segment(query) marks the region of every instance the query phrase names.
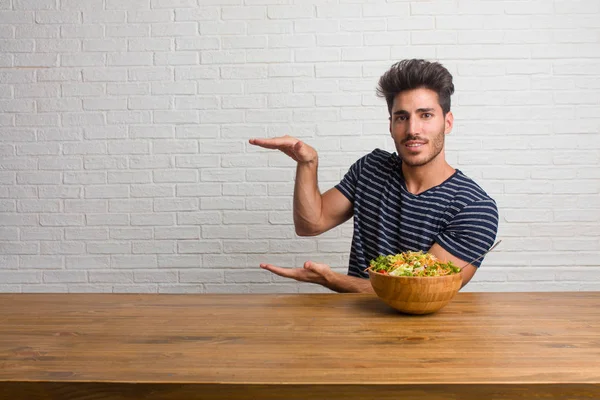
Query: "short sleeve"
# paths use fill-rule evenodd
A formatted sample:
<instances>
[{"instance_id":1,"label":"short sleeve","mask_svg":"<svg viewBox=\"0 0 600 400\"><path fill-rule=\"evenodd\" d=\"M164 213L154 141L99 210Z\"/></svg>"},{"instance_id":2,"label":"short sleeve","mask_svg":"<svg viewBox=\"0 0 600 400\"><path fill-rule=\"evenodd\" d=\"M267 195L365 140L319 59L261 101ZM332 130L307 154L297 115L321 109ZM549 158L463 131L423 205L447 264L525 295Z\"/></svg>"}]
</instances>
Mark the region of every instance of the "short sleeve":
<instances>
[{"instance_id":1,"label":"short sleeve","mask_svg":"<svg viewBox=\"0 0 600 400\"><path fill-rule=\"evenodd\" d=\"M466 206L451 220L446 229L436 237L436 242L443 248L455 256L466 262L470 262L485 253L493 244L497 235L498 225L498 212L496 204L493 199L488 199L476 201ZM475 267L479 268L483 259L473 263Z\"/></svg>"},{"instance_id":2,"label":"short sleeve","mask_svg":"<svg viewBox=\"0 0 600 400\"><path fill-rule=\"evenodd\" d=\"M358 181L362 168L364 162L369 155L365 155L354 163L349 169L340 182L335 186L350 202L354 203L356 188Z\"/></svg>"}]
</instances>

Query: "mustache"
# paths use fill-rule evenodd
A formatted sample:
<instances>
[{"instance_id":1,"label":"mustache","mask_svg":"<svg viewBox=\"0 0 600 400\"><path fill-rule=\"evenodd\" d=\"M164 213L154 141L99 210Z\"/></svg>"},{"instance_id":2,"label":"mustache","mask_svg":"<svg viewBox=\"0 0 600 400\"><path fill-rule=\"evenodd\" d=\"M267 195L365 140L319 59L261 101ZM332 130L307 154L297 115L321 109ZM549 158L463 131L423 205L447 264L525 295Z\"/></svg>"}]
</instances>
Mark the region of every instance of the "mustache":
<instances>
[{"instance_id":1,"label":"mustache","mask_svg":"<svg viewBox=\"0 0 600 400\"><path fill-rule=\"evenodd\" d=\"M402 140L402 144L403 144L409 141L420 141L427 142L427 139L424 138L420 136L414 135L409 135L404 139Z\"/></svg>"}]
</instances>

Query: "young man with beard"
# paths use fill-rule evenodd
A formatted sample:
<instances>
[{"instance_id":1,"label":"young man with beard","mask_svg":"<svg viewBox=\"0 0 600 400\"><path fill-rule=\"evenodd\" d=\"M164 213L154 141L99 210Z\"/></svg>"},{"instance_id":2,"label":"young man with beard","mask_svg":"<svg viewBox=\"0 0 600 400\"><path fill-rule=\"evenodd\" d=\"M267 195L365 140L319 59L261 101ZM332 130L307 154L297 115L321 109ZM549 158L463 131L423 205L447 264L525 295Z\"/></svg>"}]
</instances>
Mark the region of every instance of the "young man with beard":
<instances>
[{"instance_id":1,"label":"young man with beard","mask_svg":"<svg viewBox=\"0 0 600 400\"><path fill-rule=\"evenodd\" d=\"M444 150L445 136L451 132L453 125L450 98L454 91L452 75L439 63L414 59L397 62L379 79L378 95L386 99L389 113L389 129L398 154L376 149L354 163L339 184L321 195L317 183L318 156L314 148L295 138L287 136L269 139L251 139L250 143L261 147L280 150L297 162L293 209L296 233L301 236L318 235L354 217L354 229L348 275L336 273L326 264L307 261L302 268L286 268L264 263L259 266L278 275L301 281L319 284L338 292L373 292L365 270L370 261L380 255L394 254L411 250L429 252L442 261L451 261L458 266L462 266L481 255L491 247L497 234L498 214L495 202L475 182L447 163ZM467 284L481 264L481 260L463 267L462 272L463 286Z\"/></svg>"}]
</instances>

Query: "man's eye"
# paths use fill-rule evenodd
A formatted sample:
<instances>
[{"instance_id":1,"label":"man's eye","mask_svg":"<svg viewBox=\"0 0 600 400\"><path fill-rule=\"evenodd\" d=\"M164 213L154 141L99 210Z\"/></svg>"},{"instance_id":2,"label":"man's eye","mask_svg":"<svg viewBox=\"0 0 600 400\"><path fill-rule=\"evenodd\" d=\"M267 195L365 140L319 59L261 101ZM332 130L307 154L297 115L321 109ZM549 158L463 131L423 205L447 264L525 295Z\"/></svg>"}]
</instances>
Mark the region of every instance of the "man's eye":
<instances>
[{"instance_id":1,"label":"man's eye","mask_svg":"<svg viewBox=\"0 0 600 400\"><path fill-rule=\"evenodd\" d=\"M396 121L406 121L407 119L407 117L405 116L398 116L396 119Z\"/></svg>"},{"instance_id":2,"label":"man's eye","mask_svg":"<svg viewBox=\"0 0 600 400\"><path fill-rule=\"evenodd\" d=\"M430 113L424 113L422 114L423 118L431 118L432 116L432 114Z\"/></svg>"}]
</instances>

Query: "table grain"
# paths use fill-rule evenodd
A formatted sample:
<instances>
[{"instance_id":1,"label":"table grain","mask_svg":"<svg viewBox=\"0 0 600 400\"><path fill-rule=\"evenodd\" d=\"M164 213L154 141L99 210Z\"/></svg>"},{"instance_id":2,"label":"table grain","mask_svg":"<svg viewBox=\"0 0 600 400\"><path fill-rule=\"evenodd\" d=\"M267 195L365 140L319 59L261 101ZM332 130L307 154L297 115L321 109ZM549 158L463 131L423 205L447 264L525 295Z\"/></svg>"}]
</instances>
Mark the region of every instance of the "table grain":
<instances>
[{"instance_id":1,"label":"table grain","mask_svg":"<svg viewBox=\"0 0 600 400\"><path fill-rule=\"evenodd\" d=\"M555 292L547 293L459 293L452 302L438 313L422 316L402 315L369 294L0 294L0 398L5 399L274 399L390 399L395 398L460 399L600 399L600 292Z\"/></svg>"}]
</instances>

